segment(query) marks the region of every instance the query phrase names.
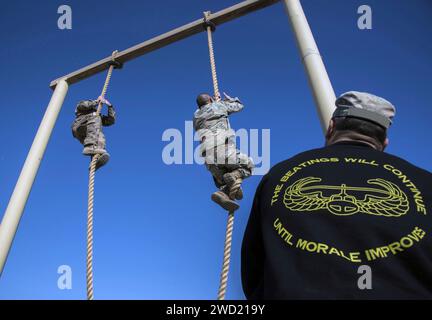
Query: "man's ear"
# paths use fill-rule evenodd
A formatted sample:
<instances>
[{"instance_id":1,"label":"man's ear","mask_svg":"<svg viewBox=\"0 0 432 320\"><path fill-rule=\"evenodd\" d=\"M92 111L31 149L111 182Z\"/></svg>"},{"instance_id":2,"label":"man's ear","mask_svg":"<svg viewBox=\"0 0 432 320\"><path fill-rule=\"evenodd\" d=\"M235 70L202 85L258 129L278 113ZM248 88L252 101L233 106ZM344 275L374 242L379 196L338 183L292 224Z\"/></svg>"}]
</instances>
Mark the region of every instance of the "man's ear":
<instances>
[{"instance_id":1,"label":"man's ear","mask_svg":"<svg viewBox=\"0 0 432 320\"><path fill-rule=\"evenodd\" d=\"M389 143L389 139L387 138L386 138L383 145L383 150L387 147Z\"/></svg>"},{"instance_id":2,"label":"man's ear","mask_svg":"<svg viewBox=\"0 0 432 320\"><path fill-rule=\"evenodd\" d=\"M325 137L327 141L330 139L333 134L335 126L334 120L332 119L331 119L328 126Z\"/></svg>"}]
</instances>

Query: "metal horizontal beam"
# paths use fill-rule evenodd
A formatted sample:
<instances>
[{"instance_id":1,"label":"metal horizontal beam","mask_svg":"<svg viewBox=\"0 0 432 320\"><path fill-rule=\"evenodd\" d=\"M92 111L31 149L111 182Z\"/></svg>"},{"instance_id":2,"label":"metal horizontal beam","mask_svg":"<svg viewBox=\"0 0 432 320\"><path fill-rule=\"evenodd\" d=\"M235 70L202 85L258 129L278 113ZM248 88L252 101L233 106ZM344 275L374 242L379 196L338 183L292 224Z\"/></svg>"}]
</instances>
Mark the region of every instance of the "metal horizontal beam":
<instances>
[{"instance_id":1,"label":"metal horizontal beam","mask_svg":"<svg viewBox=\"0 0 432 320\"><path fill-rule=\"evenodd\" d=\"M205 31L205 24L204 17L195 21L170 31L139 44L119 52L116 57L116 61L124 63L148 53L156 50L175 42L186 38L201 32ZM279 2L279 0L247 0L235 5L210 15L209 19L216 25L220 25L229 21ZM53 90L61 79L66 80L69 85L73 84L92 76L109 68L109 63L112 61L110 56L57 79L50 83L50 86Z\"/></svg>"}]
</instances>

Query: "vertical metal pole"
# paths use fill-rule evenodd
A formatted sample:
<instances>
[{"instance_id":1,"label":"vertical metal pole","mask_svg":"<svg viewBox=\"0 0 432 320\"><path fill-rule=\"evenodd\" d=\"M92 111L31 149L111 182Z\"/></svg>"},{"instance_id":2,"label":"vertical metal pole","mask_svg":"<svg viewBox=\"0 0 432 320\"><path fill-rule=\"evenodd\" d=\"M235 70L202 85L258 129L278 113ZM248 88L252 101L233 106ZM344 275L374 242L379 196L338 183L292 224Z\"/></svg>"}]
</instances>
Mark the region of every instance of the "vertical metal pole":
<instances>
[{"instance_id":1,"label":"vertical metal pole","mask_svg":"<svg viewBox=\"0 0 432 320\"><path fill-rule=\"evenodd\" d=\"M57 85L50 101L35 137L11 197L0 226L0 277L1 275L8 255L29 195L47 145L59 113L68 90L68 85L65 80L61 80Z\"/></svg>"},{"instance_id":2,"label":"vertical metal pole","mask_svg":"<svg viewBox=\"0 0 432 320\"><path fill-rule=\"evenodd\" d=\"M320 54L307 20L299 0L284 0L285 6L297 43L313 94L323 131L326 132L330 120L335 107L334 103L336 99L335 94Z\"/></svg>"}]
</instances>

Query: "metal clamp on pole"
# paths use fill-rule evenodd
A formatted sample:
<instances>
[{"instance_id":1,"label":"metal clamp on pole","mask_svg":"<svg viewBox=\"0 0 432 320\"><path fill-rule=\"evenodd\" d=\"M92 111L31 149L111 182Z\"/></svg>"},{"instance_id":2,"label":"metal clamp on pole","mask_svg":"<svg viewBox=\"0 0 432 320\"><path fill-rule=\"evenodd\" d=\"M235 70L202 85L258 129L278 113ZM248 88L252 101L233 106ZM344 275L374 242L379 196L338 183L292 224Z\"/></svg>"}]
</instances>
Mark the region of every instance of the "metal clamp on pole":
<instances>
[{"instance_id":1,"label":"metal clamp on pole","mask_svg":"<svg viewBox=\"0 0 432 320\"><path fill-rule=\"evenodd\" d=\"M113 60L114 61L110 61L109 64L109 66L113 66L115 70L116 69L122 69L123 67L123 63Z\"/></svg>"},{"instance_id":2,"label":"metal clamp on pole","mask_svg":"<svg viewBox=\"0 0 432 320\"><path fill-rule=\"evenodd\" d=\"M115 60L115 56L117 55L118 51L119 50L117 50L112 53L112 58L110 62L109 61L109 66L113 66L115 70L116 69L120 69L123 68L123 63L120 62Z\"/></svg>"},{"instance_id":3,"label":"metal clamp on pole","mask_svg":"<svg viewBox=\"0 0 432 320\"><path fill-rule=\"evenodd\" d=\"M211 13L210 11L205 11L204 14L204 29L207 31L209 27L213 33L214 32L216 31L216 26L210 19L209 21L209 17Z\"/></svg>"}]
</instances>

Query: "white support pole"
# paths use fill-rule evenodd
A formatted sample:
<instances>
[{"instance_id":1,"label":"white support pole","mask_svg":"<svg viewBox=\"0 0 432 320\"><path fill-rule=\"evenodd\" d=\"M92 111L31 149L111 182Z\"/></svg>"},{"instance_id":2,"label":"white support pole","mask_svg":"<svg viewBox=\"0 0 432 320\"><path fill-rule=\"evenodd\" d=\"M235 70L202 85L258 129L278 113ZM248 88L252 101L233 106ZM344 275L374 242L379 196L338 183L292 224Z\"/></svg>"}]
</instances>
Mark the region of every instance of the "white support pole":
<instances>
[{"instance_id":1,"label":"white support pole","mask_svg":"<svg viewBox=\"0 0 432 320\"><path fill-rule=\"evenodd\" d=\"M68 89L68 85L65 80L61 80L57 85L47 108L27 157L4 215L0 227L0 277L2 272L15 235L25 206L34 181L42 159L50 137L60 111Z\"/></svg>"},{"instance_id":2,"label":"white support pole","mask_svg":"<svg viewBox=\"0 0 432 320\"><path fill-rule=\"evenodd\" d=\"M325 134L335 106L334 104L336 99L335 94L323 62L307 20L299 0L284 0L285 6L297 43L315 101L322 128Z\"/></svg>"}]
</instances>

